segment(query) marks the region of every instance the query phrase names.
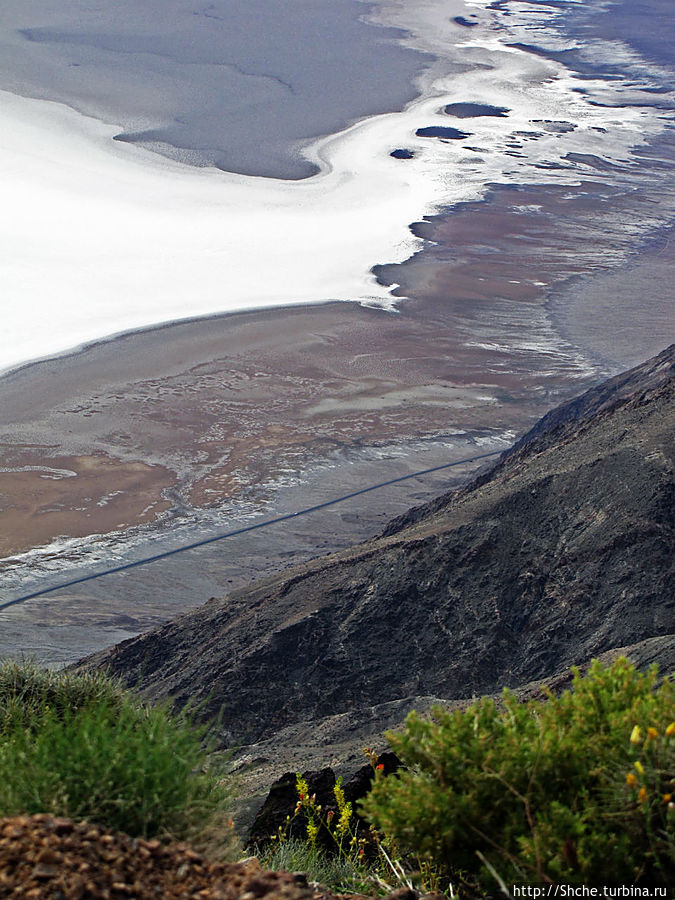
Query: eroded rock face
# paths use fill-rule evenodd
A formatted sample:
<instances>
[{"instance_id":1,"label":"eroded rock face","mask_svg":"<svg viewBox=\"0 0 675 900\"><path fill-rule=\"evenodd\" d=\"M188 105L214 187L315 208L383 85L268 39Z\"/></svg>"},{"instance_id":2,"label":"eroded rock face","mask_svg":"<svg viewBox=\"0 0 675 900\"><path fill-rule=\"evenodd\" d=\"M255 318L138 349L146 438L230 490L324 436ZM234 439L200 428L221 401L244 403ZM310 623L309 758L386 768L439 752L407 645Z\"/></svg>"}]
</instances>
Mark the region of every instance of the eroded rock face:
<instances>
[{"instance_id":1,"label":"eroded rock face","mask_svg":"<svg viewBox=\"0 0 675 900\"><path fill-rule=\"evenodd\" d=\"M171 697L177 704L204 699L207 714L222 713L223 742L255 743L292 726L422 695L457 700L550 677L605 652L659 637L662 651L672 650L673 612L673 447L675 346L653 359L558 408L543 419L491 470L460 491L443 497L396 520L380 538L312 562L210 604L164 627L89 659L87 665L106 666L150 697Z\"/></svg>"},{"instance_id":2,"label":"eroded rock face","mask_svg":"<svg viewBox=\"0 0 675 900\"><path fill-rule=\"evenodd\" d=\"M254 819L248 838L247 846L253 848L264 846L281 828L288 838L306 838L307 818L305 814L296 815L296 808L299 799L296 773L287 772L273 783L263 804ZM331 811L334 816L340 816L334 792L337 779L331 766L320 770L303 772L302 777L307 786L309 798L314 796L317 804L321 806L323 820ZM361 820L357 812L357 804L369 791L375 774L372 763L363 766L342 785L345 802L352 804L353 816L352 832L355 833ZM382 767L383 776L393 774L402 764L393 752L386 752L377 756L376 764ZM334 848L334 841L324 834L330 849Z\"/></svg>"}]
</instances>

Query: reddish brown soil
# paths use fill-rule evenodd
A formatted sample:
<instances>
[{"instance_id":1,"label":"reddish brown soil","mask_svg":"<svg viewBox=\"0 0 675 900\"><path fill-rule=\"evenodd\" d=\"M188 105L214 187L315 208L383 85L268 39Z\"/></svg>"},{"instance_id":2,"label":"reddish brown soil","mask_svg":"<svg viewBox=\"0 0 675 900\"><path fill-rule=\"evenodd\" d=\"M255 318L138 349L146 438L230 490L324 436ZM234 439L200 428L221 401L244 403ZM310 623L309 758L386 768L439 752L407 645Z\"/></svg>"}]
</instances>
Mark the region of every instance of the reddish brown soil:
<instances>
[{"instance_id":1,"label":"reddish brown soil","mask_svg":"<svg viewBox=\"0 0 675 900\"><path fill-rule=\"evenodd\" d=\"M170 474L160 466L112 459L103 455L53 456L45 454L43 449L17 447L12 454L12 464L0 471L0 505L4 524L0 532L0 557L45 543L59 535L79 537L98 532L104 533L152 520L170 505L162 497L162 490L174 483Z\"/></svg>"},{"instance_id":2,"label":"reddish brown soil","mask_svg":"<svg viewBox=\"0 0 675 900\"><path fill-rule=\"evenodd\" d=\"M75 823L67 819L38 815L31 817L25 816L0 820L0 898L23 898L27 900L120 900L131 897L137 900L186 900L190 898L212 900L329 900L335 896L326 891L308 886L305 876L261 870L257 860L241 863L212 863L185 844L164 845L157 840L132 839L87 823Z\"/></svg>"}]
</instances>

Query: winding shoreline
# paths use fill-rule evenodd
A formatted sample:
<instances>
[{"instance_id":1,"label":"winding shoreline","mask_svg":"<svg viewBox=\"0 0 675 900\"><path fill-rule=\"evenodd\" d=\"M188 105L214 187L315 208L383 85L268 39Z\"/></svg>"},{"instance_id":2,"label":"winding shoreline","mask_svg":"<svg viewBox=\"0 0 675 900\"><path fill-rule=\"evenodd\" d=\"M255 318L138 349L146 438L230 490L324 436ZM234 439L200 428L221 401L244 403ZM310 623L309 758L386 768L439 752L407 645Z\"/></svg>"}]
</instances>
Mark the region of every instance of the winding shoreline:
<instances>
[{"instance_id":1,"label":"winding shoreline","mask_svg":"<svg viewBox=\"0 0 675 900\"><path fill-rule=\"evenodd\" d=\"M399 112L372 116L306 146L303 155L320 166L320 174L299 182L245 176L177 163L139 147L113 141L116 128L51 101L30 100L5 92L0 114L4 136L0 149L7 214L0 236L6 251L2 272L9 302L0 353L0 366L6 370L85 345L108 335L216 313L345 299L389 308L398 301L371 273L374 264L393 265L409 259L423 247L409 223L482 197L490 184L545 184L551 179L572 189L582 181L602 181L606 173L592 164L596 158L618 172L630 167L632 153L666 128L649 93L658 72L650 73L638 90L628 79L603 81L601 54L595 78L585 75L582 94L574 73L550 54L544 59L518 47L519 23L478 2L480 25L468 33L445 16L436 1L418 7L387 3L374 20L410 33L403 43L435 58L419 83L420 95ZM463 119L467 130L462 141L423 136L447 131L451 105L473 103L478 116ZM548 12L529 39L555 44L565 24L564 10ZM398 145L410 148L411 159L393 159L389 152ZM499 116L482 116L480 103L509 112ZM631 103L610 105L617 92L630 95Z\"/></svg>"}]
</instances>

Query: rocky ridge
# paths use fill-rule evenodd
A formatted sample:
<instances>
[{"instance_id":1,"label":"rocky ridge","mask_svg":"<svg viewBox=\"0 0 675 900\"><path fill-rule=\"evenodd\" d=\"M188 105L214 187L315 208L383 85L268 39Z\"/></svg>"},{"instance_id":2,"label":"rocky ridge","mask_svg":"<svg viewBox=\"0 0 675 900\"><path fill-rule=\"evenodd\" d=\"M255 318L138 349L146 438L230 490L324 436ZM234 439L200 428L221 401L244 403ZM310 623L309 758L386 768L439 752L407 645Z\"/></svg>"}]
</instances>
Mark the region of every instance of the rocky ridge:
<instances>
[{"instance_id":1,"label":"rocky ridge","mask_svg":"<svg viewBox=\"0 0 675 900\"><path fill-rule=\"evenodd\" d=\"M395 520L379 538L303 565L217 600L156 630L85 660L86 666L104 666L151 698L170 698L178 705L203 701L206 714L220 715L223 744L240 746L247 767L267 761L267 748L275 746L276 772L284 771L284 753L303 743L327 761L400 720L411 707L426 708L437 700L456 701L563 676L570 666L627 647L638 663L657 660L672 668L674 508L673 453L675 345L635 369L614 378L549 413L490 469L459 491L448 494Z\"/></svg>"}]
</instances>

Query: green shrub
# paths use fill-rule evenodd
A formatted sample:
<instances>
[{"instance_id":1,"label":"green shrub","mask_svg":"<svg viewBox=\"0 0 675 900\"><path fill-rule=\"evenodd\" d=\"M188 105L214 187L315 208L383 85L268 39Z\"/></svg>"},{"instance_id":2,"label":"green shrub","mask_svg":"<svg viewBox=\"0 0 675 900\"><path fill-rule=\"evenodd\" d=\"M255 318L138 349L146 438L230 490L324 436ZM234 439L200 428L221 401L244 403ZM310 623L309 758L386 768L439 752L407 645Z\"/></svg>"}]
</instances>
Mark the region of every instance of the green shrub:
<instances>
[{"instance_id":1,"label":"green shrub","mask_svg":"<svg viewBox=\"0 0 675 900\"><path fill-rule=\"evenodd\" d=\"M123 694L119 684L101 673L77 673L65 671L54 671L41 668L32 662L6 661L0 665L0 734L17 727L31 727L37 723L47 708L60 715L64 712L74 712L88 705L103 702L111 705L120 704Z\"/></svg>"},{"instance_id":2,"label":"green shrub","mask_svg":"<svg viewBox=\"0 0 675 900\"><path fill-rule=\"evenodd\" d=\"M500 705L484 698L464 710L435 709L432 720L411 713L402 732L387 735L393 749L408 767L398 774L377 781L363 804L364 814L379 828L402 847L427 857L449 876L462 872L469 881L494 889L497 875L506 883L667 884L675 879L674 837L675 757L675 698L672 680L659 683L655 669L642 676L623 658L607 669L594 662L585 678L575 670L573 691L522 704L507 690Z\"/></svg>"},{"instance_id":3,"label":"green shrub","mask_svg":"<svg viewBox=\"0 0 675 900\"><path fill-rule=\"evenodd\" d=\"M103 676L41 671L34 666L10 663L0 666L0 815L43 812L92 821L137 836L169 835L179 839L221 831L224 838L227 833L225 806L228 794L221 779L208 770L204 728L196 728L188 719L174 719L164 706L146 706Z\"/></svg>"}]
</instances>

